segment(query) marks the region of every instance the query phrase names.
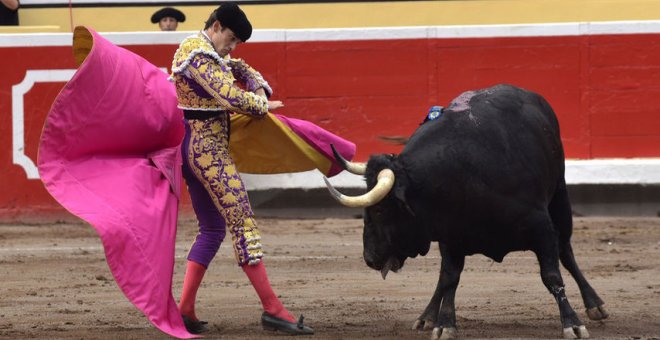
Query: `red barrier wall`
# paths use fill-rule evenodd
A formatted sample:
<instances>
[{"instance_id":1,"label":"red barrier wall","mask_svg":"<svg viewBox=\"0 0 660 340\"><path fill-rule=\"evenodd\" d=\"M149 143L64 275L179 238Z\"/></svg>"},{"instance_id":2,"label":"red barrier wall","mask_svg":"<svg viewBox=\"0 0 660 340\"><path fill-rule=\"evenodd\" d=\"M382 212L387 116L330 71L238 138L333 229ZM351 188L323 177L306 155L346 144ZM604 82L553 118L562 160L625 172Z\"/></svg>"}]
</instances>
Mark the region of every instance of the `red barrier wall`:
<instances>
[{"instance_id":1,"label":"red barrier wall","mask_svg":"<svg viewBox=\"0 0 660 340\"><path fill-rule=\"evenodd\" d=\"M511 83L540 93L550 102L559 117L566 153L569 158L634 157L660 157L660 120L657 115L660 104L660 33L647 34L554 36L542 37L415 39L350 41L256 42L240 46L233 56L243 58L262 73L275 90L275 98L286 102L283 114L312 121L325 128L356 142L358 146L357 160L366 160L370 153L398 152L401 148L385 144L376 138L382 135L410 135L432 105L445 105L463 91L500 83ZM29 70L75 69L70 46L51 47L0 47L0 64L4 65L0 87L0 219L14 218L33 211L44 214L61 210L37 179L26 179L26 172L12 161L12 143L16 136L12 129L12 87L21 83ZM64 82L39 82L24 97L24 128L25 154L36 163L37 144L45 115ZM176 44L162 45L132 45L126 47L161 67L169 67Z\"/></svg>"}]
</instances>

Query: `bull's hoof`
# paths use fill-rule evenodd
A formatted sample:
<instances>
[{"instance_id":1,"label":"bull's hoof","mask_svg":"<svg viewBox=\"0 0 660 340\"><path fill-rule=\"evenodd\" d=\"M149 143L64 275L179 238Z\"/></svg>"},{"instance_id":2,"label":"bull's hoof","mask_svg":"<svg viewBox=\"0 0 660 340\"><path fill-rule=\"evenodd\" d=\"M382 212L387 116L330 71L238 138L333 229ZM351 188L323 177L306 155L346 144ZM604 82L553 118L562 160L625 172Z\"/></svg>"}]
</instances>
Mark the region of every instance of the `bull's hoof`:
<instances>
[{"instance_id":1,"label":"bull's hoof","mask_svg":"<svg viewBox=\"0 0 660 340\"><path fill-rule=\"evenodd\" d=\"M420 330L427 331L433 329L434 323L434 321L430 320L423 320L419 319L414 322L414 323L412 327L412 330Z\"/></svg>"},{"instance_id":2,"label":"bull's hoof","mask_svg":"<svg viewBox=\"0 0 660 340\"><path fill-rule=\"evenodd\" d=\"M444 340L457 339L458 337L458 333L456 327L452 327L444 328L437 327L433 329L432 336L432 340L439 340L437 339Z\"/></svg>"},{"instance_id":3,"label":"bull's hoof","mask_svg":"<svg viewBox=\"0 0 660 340\"><path fill-rule=\"evenodd\" d=\"M603 305L596 307L587 309L586 312L588 316L591 320L602 320L608 318L609 314L604 307L604 305Z\"/></svg>"},{"instance_id":4,"label":"bull's hoof","mask_svg":"<svg viewBox=\"0 0 660 340\"><path fill-rule=\"evenodd\" d=\"M584 339L589 338L589 334L585 326L583 325L579 325L581 326L576 326L565 328L563 330L563 337L566 339Z\"/></svg>"}]
</instances>

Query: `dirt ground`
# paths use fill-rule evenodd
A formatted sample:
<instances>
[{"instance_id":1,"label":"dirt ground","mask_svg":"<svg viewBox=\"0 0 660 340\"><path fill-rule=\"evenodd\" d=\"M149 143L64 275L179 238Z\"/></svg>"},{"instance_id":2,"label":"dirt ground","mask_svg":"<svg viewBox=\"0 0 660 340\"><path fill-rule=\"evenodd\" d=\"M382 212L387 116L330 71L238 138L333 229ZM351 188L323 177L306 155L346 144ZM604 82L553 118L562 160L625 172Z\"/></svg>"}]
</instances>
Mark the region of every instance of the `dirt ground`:
<instances>
[{"instance_id":1,"label":"dirt ground","mask_svg":"<svg viewBox=\"0 0 660 340\"><path fill-rule=\"evenodd\" d=\"M430 332L412 331L410 327L432 295L439 270L439 257L436 245L425 258L409 259L401 273L391 273L386 280L365 265L362 258L362 221L357 219L294 220L282 219L264 219L260 221L267 256L266 263L273 286L285 304L295 314L304 313L307 323L316 329L315 339L348 339L369 338L392 339L430 339ZM169 338L149 323L143 315L127 301L114 282L105 261L100 241L91 227L81 222L31 225L0 225L0 338L15 339L136 339ZM660 339L660 218L639 219L607 218L576 218L573 243L578 262L588 279L605 302L611 317L602 323L587 319L575 281L563 270L569 299L594 338L625 339ZM541 282L535 257L529 252L511 253L501 265L481 256L468 257L456 299L459 334L464 338L554 338L562 336L557 306ZM199 293L198 316L210 322L211 331L206 338L258 339L274 337L259 328L260 307L257 297L244 274L236 265L230 247L225 243L214 261ZM173 292L177 299L181 290L186 254L196 231L194 220L180 222Z\"/></svg>"}]
</instances>

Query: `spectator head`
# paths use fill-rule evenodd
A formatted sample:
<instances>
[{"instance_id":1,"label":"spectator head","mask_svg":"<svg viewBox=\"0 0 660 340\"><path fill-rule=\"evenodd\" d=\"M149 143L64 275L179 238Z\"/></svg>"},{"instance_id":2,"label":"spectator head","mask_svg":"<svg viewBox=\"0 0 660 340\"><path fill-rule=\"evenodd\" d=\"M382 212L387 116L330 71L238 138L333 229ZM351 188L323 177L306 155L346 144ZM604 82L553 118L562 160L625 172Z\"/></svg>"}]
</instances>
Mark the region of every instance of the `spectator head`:
<instances>
[{"instance_id":1,"label":"spectator head","mask_svg":"<svg viewBox=\"0 0 660 340\"><path fill-rule=\"evenodd\" d=\"M158 23L159 27L162 31L175 31L177 28L179 22L185 22L186 17L182 12L176 9L170 7L166 7L159 10L154 13L151 18L151 23Z\"/></svg>"}]
</instances>

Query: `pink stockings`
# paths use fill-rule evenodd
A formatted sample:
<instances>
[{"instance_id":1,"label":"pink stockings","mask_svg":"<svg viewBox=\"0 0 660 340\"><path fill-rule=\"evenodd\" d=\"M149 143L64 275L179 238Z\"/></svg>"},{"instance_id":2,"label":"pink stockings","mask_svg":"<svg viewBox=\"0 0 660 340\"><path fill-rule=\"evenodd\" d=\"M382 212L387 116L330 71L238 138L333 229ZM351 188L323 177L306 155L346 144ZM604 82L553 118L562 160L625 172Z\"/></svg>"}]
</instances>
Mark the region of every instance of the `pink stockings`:
<instances>
[{"instance_id":1,"label":"pink stockings","mask_svg":"<svg viewBox=\"0 0 660 340\"><path fill-rule=\"evenodd\" d=\"M292 322L296 322L295 318L289 313L274 293L268 279L265 267L262 261L255 265L243 265L242 268L248 277L259 297L261 301L264 311L273 316ZM184 281L183 289L179 305L179 309L182 314L194 321L199 321L195 313L195 301L197 292L206 271L205 267L193 261L188 261Z\"/></svg>"},{"instance_id":2,"label":"pink stockings","mask_svg":"<svg viewBox=\"0 0 660 340\"><path fill-rule=\"evenodd\" d=\"M197 292L206 271L204 266L193 261L188 261L184 279L183 289L179 305L179 311L193 321L199 321L195 314L195 301Z\"/></svg>"},{"instance_id":3,"label":"pink stockings","mask_svg":"<svg viewBox=\"0 0 660 340\"><path fill-rule=\"evenodd\" d=\"M268 279L265 267L262 260L256 265L244 265L242 268L248 277L259 297L261 301L264 311L273 316L295 323L295 319L286 309L273 291Z\"/></svg>"}]
</instances>

